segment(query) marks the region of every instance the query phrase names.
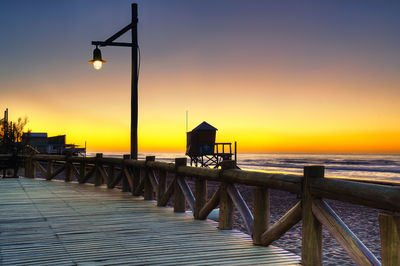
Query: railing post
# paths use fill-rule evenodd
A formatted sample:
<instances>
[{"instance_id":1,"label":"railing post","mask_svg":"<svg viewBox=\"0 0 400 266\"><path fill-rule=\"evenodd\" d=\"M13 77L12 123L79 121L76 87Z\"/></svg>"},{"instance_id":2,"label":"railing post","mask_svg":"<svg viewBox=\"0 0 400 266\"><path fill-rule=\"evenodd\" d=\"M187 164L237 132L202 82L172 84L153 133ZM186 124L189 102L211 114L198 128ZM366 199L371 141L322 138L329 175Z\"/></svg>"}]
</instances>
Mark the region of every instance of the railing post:
<instances>
[{"instance_id":1,"label":"railing post","mask_svg":"<svg viewBox=\"0 0 400 266\"><path fill-rule=\"evenodd\" d=\"M124 192L128 192L130 191L129 186L129 184L126 178L122 178L122 191ZM130 154L124 154L123 157L124 160L129 160L131 158ZM120 170L123 171L123 168Z\"/></svg>"},{"instance_id":2,"label":"railing post","mask_svg":"<svg viewBox=\"0 0 400 266\"><path fill-rule=\"evenodd\" d=\"M197 219L198 219L200 211L203 208L207 201L208 192L207 187L207 181L206 179L202 179L196 178L195 183L195 199L196 199L195 203L194 218Z\"/></svg>"},{"instance_id":3,"label":"railing post","mask_svg":"<svg viewBox=\"0 0 400 266\"><path fill-rule=\"evenodd\" d=\"M382 265L387 266L385 265L391 266L400 265L400 214L385 213L381 212L383 213L379 213L379 223L380 231L381 247L382 261Z\"/></svg>"},{"instance_id":4,"label":"railing post","mask_svg":"<svg viewBox=\"0 0 400 266\"><path fill-rule=\"evenodd\" d=\"M51 178L53 173L54 161L55 160L48 160L47 165L47 175L46 177L49 181Z\"/></svg>"},{"instance_id":5,"label":"railing post","mask_svg":"<svg viewBox=\"0 0 400 266\"><path fill-rule=\"evenodd\" d=\"M262 245L261 237L264 232L268 229L270 222L270 192L268 188L262 187L256 187L254 190L254 215L253 238L253 243L256 245Z\"/></svg>"},{"instance_id":6,"label":"railing post","mask_svg":"<svg viewBox=\"0 0 400 266\"><path fill-rule=\"evenodd\" d=\"M140 184L141 173L140 168L131 168L133 176L133 188L135 190L131 192L133 193Z\"/></svg>"},{"instance_id":7,"label":"railing post","mask_svg":"<svg viewBox=\"0 0 400 266\"><path fill-rule=\"evenodd\" d=\"M84 179L86 175L86 161L82 161L81 163L80 161L79 172L80 179L79 181Z\"/></svg>"},{"instance_id":8,"label":"railing post","mask_svg":"<svg viewBox=\"0 0 400 266\"><path fill-rule=\"evenodd\" d=\"M159 170L158 180L159 184L158 183L157 201L157 206L162 206L161 201L166 191L167 185L167 171L161 170Z\"/></svg>"},{"instance_id":9,"label":"railing post","mask_svg":"<svg viewBox=\"0 0 400 266\"><path fill-rule=\"evenodd\" d=\"M232 200L229 195L227 189L229 183L223 181L221 182L220 199L220 209L218 223L219 221L219 229L224 230L231 230L233 227L233 204ZM236 169L236 162L231 160L226 160L221 162L221 172L231 169Z\"/></svg>"},{"instance_id":10,"label":"railing post","mask_svg":"<svg viewBox=\"0 0 400 266\"><path fill-rule=\"evenodd\" d=\"M107 183L107 187L110 188L111 184L112 183L114 179L114 175L115 169L114 165L110 165L108 173L109 178Z\"/></svg>"},{"instance_id":11,"label":"railing post","mask_svg":"<svg viewBox=\"0 0 400 266\"><path fill-rule=\"evenodd\" d=\"M30 168L29 166L30 172L30 178L36 178L37 176L37 167L33 158L32 158L30 162Z\"/></svg>"},{"instance_id":12,"label":"railing post","mask_svg":"<svg viewBox=\"0 0 400 266\"><path fill-rule=\"evenodd\" d=\"M31 156L27 157L25 157L25 168L24 166L25 174L24 172L25 177L31 178L29 177L31 177L30 174L30 172L31 174L30 169L32 162Z\"/></svg>"},{"instance_id":13,"label":"railing post","mask_svg":"<svg viewBox=\"0 0 400 266\"><path fill-rule=\"evenodd\" d=\"M103 182L101 173L100 172L99 167L101 163L97 160L100 159L104 156L103 155L102 153L96 153L96 160L95 165L96 169L95 174L95 178L94 185L97 186L101 186Z\"/></svg>"},{"instance_id":14,"label":"railing post","mask_svg":"<svg viewBox=\"0 0 400 266\"><path fill-rule=\"evenodd\" d=\"M313 197L310 190L310 184L313 179L324 178L324 166L305 166L304 169L304 174L302 190L302 258L302 264L307 266L308 265L322 265L322 227L321 223L317 220L313 214L312 209L312 205Z\"/></svg>"},{"instance_id":15,"label":"railing post","mask_svg":"<svg viewBox=\"0 0 400 266\"><path fill-rule=\"evenodd\" d=\"M176 158L175 161L175 172L174 191L174 212L185 212L186 208L186 200L183 193L181 188L178 183L177 179L179 178L179 174L177 172L178 167L181 166L186 166L187 162L187 158Z\"/></svg>"},{"instance_id":16,"label":"railing post","mask_svg":"<svg viewBox=\"0 0 400 266\"><path fill-rule=\"evenodd\" d=\"M153 187L149 178L150 178L150 169L149 169L146 164L145 168L144 183L144 200L154 200L154 194ZM155 156L146 156L146 163L150 161L155 161Z\"/></svg>"},{"instance_id":17,"label":"railing post","mask_svg":"<svg viewBox=\"0 0 400 266\"><path fill-rule=\"evenodd\" d=\"M71 158L71 154L69 154L65 156L65 175L64 180L65 182L69 182L73 180L72 173L72 163L69 159Z\"/></svg>"}]
</instances>

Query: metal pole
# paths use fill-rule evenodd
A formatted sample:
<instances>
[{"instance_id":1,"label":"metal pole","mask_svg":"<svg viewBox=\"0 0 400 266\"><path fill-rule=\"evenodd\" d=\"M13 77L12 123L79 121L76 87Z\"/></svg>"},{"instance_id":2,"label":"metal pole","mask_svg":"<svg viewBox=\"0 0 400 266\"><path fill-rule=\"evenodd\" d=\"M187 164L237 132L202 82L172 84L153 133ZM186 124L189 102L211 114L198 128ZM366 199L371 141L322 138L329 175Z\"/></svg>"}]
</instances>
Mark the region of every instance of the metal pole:
<instances>
[{"instance_id":1,"label":"metal pole","mask_svg":"<svg viewBox=\"0 0 400 266\"><path fill-rule=\"evenodd\" d=\"M235 155L234 153L235 160L234 158L235 162L237 162L237 143L235 140L234 145L235 143L234 148Z\"/></svg>"},{"instance_id":2,"label":"metal pole","mask_svg":"<svg viewBox=\"0 0 400 266\"><path fill-rule=\"evenodd\" d=\"M131 159L137 159L138 149L137 143L138 113L138 54L138 44L137 31L138 15L138 11L137 4L133 2L132 7L132 29L131 27L132 40L131 63L132 63L131 74Z\"/></svg>"}]
</instances>

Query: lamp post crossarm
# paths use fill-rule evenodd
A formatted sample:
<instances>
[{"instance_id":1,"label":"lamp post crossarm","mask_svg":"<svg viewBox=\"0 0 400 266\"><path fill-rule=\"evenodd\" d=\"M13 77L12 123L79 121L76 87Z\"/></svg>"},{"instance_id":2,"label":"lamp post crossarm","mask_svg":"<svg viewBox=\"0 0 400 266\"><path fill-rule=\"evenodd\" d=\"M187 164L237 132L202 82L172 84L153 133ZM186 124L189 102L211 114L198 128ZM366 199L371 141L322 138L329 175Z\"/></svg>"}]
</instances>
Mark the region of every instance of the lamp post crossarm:
<instances>
[{"instance_id":1,"label":"lamp post crossarm","mask_svg":"<svg viewBox=\"0 0 400 266\"><path fill-rule=\"evenodd\" d=\"M111 43L112 42L129 30L132 29L132 23L129 24L119 31L113 35L104 42L109 43Z\"/></svg>"},{"instance_id":2,"label":"lamp post crossarm","mask_svg":"<svg viewBox=\"0 0 400 266\"><path fill-rule=\"evenodd\" d=\"M100 41L92 41L92 45L97 45L102 47L109 46L113 46L132 47L136 47L131 43L126 43L116 42L112 42L128 31L132 29L132 23L130 23L122 29L113 35L109 38L102 42Z\"/></svg>"},{"instance_id":3,"label":"lamp post crossarm","mask_svg":"<svg viewBox=\"0 0 400 266\"><path fill-rule=\"evenodd\" d=\"M113 42L107 42L103 41L105 42L99 41L92 41L92 45L97 45L101 47L109 46L113 46L128 47L138 47L136 46L132 43Z\"/></svg>"}]
</instances>

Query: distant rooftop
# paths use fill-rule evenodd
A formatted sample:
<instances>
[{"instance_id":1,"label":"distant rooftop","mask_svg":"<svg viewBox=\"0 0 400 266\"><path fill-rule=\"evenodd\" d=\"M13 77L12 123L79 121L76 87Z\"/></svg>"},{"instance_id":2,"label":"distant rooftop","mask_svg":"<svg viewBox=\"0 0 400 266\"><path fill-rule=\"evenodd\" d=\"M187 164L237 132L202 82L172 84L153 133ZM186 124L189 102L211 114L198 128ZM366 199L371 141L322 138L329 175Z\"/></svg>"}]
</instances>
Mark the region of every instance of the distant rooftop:
<instances>
[{"instance_id":1,"label":"distant rooftop","mask_svg":"<svg viewBox=\"0 0 400 266\"><path fill-rule=\"evenodd\" d=\"M47 138L47 133L23 133L23 135L28 136L28 135L32 138Z\"/></svg>"}]
</instances>

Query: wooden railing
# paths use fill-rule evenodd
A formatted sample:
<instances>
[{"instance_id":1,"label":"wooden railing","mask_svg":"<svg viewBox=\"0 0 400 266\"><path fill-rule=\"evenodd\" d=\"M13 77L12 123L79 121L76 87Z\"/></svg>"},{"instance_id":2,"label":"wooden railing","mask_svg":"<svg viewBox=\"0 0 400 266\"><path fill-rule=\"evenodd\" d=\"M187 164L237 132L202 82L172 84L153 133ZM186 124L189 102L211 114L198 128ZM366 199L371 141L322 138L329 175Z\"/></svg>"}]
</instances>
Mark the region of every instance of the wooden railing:
<instances>
[{"instance_id":1,"label":"wooden railing","mask_svg":"<svg viewBox=\"0 0 400 266\"><path fill-rule=\"evenodd\" d=\"M302 261L304 265L320 265L322 261L322 227L323 225L358 265L381 265L377 259L353 233L327 203L324 199L331 199L381 209L379 220L382 256L382 264L387 265L400 265L400 187L396 186L365 183L343 180L324 178L324 166L304 166L304 175L275 174L238 170L234 161L224 161L221 169L198 168L186 166L186 158L177 158L174 163L156 162L154 156L149 156L144 160L131 160L127 155L123 159L103 158L102 154L97 154L96 157L87 158L81 157L41 155L25 156L25 177L35 178L38 172L49 181L64 172L64 180L68 182L76 180L80 183L85 183L92 179L95 186L107 185L110 189L120 185L123 191L130 192L135 196L143 195L144 200L157 200L157 206L166 206L173 196L174 212L185 212L187 205L193 212L194 219L205 219L216 206L220 207L218 226L222 231L232 229L234 206L238 209L245 223L246 228L252 234L254 245L269 245L279 238L302 219ZM274 189L297 193L300 200L274 224L270 225L269 189ZM237 183L254 187L254 212L252 213L236 187ZM209 200L207 194L207 184L209 180L219 182L219 187ZM189 178L194 184L194 195L187 182ZM168 177L172 181L167 185Z\"/></svg>"},{"instance_id":2,"label":"wooden railing","mask_svg":"<svg viewBox=\"0 0 400 266\"><path fill-rule=\"evenodd\" d=\"M12 170L13 177L17 177L16 173L13 173L18 171L19 159L19 157L15 154L0 154L0 174L4 177L6 177L8 172L8 170Z\"/></svg>"}]
</instances>

